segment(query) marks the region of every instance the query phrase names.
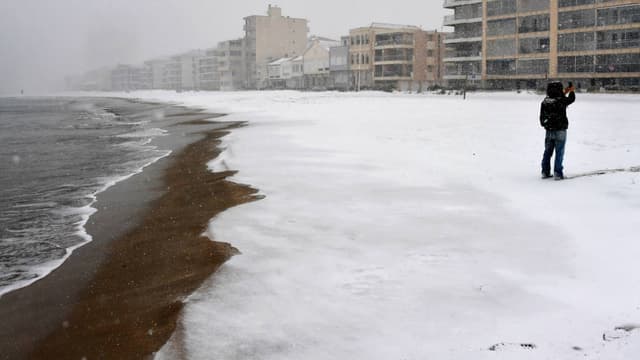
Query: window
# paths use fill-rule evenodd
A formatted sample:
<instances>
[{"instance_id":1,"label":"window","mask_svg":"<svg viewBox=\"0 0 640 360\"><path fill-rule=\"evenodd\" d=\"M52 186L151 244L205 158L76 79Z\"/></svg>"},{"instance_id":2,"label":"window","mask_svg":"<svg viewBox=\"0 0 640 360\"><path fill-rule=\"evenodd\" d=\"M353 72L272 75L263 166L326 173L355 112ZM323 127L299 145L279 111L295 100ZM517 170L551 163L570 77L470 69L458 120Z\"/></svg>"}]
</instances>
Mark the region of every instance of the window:
<instances>
[{"instance_id":1,"label":"window","mask_svg":"<svg viewBox=\"0 0 640 360\"><path fill-rule=\"evenodd\" d=\"M549 53L549 38L525 38L520 40L520 46L519 51L521 54L540 53Z\"/></svg>"},{"instance_id":2,"label":"window","mask_svg":"<svg viewBox=\"0 0 640 360\"><path fill-rule=\"evenodd\" d=\"M516 0L491 0L487 2L487 8L488 16L492 16L501 15L511 14L516 12Z\"/></svg>"},{"instance_id":3,"label":"window","mask_svg":"<svg viewBox=\"0 0 640 360\"><path fill-rule=\"evenodd\" d=\"M596 61L595 70L600 73L619 72L640 72L640 53L636 53L632 54L620 54L600 55L596 56Z\"/></svg>"},{"instance_id":4,"label":"window","mask_svg":"<svg viewBox=\"0 0 640 360\"><path fill-rule=\"evenodd\" d=\"M548 10L549 8L549 0L518 0L518 5L517 3L518 11L521 11L519 12L535 11Z\"/></svg>"},{"instance_id":5,"label":"window","mask_svg":"<svg viewBox=\"0 0 640 360\"><path fill-rule=\"evenodd\" d=\"M633 6L628 6L612 8L599 9L597 15L597 25L601 26L623 24L636 23L640 23L640 6L635 5Z\"/></svg>"},{"instance_id":6,"label":"window","mask_svg":"<svg viewBox=\"0 0 640 360\"><path fill-rule=\"evenodd\" d=\"M512 75L516 73L516 59L508 59L506 60L497 60L487 61L487 74L492 75Z\"/></svg>"},{"instance_id":7,"label":"window","mask_svg":"<svg viewBox=\"0 0 640 360\"><path fill-rule=\"evenodd\" d=\"M595 10L589 9L587 10L572 11L566 12L561 12L559 15L559 30L594 26L596 22Z\"/></svg>"},{"instance_id":8,"label":"window","mask_svg":"<svg viewBox=\"0 0 640 360\"><path fill-rule=\"evenodd\" d=\"M632 48L640 47L640 29L630 29L628 30L623 30L603 31L597 32L597 49L609 49Z\"/></svg>"},{"instance_id":9,"label":"window","mask_svg":"<svg viewBox=\"0 0 640 360\"><path fill-rule=\"evenodd\" d=\"M558 73L575 73L594 72L594 56L569 56L567 57L558 57Z\"/></svg>"},{"instance_id":10,"label":"window","mask_svg":"<svg viewBox=\"0 0 640 360\"><path fill-rule=\"evenodd\" d=\"M508 35L516 33L516 19L503 19L501 20L488 21L487 26L487 35L491 36L500 35ZM458 30L456 27L456 32Z\"/></svg>"},{"instance_id":11,"label":"window","mask_svg":"<svg viewBox=\"0 0 640 360\"><path fill-rule=\"evenodd\" d=\"M560 52L571 51L579 51L594 50L596 46L595 37L595 32L583 32L585 33L580 33L558 34L558 49Z\"/></svg>"},{"instance_id":12,"label":"window","mask_svg":"<svg viewBox=\"0 0 640 360\"><path fill-rule=\"evenodd\" d=\"M550 27L550 22L549 15L538 15L534 16L530 16L519 18L518 32L521 33L537 32L548 31Z\"/></svg>"},{"instance_id":13,"label":"window","mask_svg":"<svg viewBox=\"0 0 640 360\"><path fill-rule=\"evenodd\" d=\"M516 51L516 39L500 39L498 40L489 40L487 43L487 56L511 56L515 55Z\"/></svg>"},{"instance_id":14,"label":"window","mask_svg":"<svg viewBox=\"0 0 640 360\"><path fill-rule=\"evenodd\" d=\"M537 59L535 60L519 60L517 63L517 74L544 74L548 73L548 60L544 59Z\"/></svg>"},{"instance_id":15,"label":"window","mask_svg":"<svg viewBox=\"0 0 640 360\"><path fill-rule=\"evenodd\" d=\"M559 7L568 7L581 5L594 4L596 0L560 0L559 3Z\"/></svg>"},{"instance_id":16,"label":"window","mask_svg":"<svg viewBox=\"0 0 640 360\"><path fill-rule=\"evenodd\" d=\"M375 77L412 77L413 67L412 65L394 64L390 64L388 65L376 65L375 70Z\"/></svg>"},{"instance_id":17,"label":"window","mask_svg":"<svg viewBox=\"0 0 640 360\"><path fill-rule=\"evenodd\" d=\"M393 45L413 45L413 34L409 33L392 33L390 34L381 34L377 35L375 40L377 46Z\"/></svg>"}]
</instances>

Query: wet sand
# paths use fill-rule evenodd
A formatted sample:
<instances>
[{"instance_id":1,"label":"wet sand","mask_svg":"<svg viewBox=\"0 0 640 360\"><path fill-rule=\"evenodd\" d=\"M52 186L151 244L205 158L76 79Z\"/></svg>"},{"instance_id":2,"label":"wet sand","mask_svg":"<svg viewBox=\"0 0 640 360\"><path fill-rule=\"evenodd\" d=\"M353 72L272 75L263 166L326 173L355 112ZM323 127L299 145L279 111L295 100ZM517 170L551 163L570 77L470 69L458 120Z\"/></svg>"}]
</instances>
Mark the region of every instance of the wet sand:
<instances>
[{"instance_id":1,"label":"wet sand","mask_svg":"<svg viewBox=\"0 0 640 360\"><path fill-rule=\"evenodd\" d=\"M172 144L173 154L148 167L141 173L113 187L99 195L96 205L98 212L92 216L86 227L94 240L78 250L59 268L47 277L28 287L0 297L0 359L137 359L149 357L167 341L175 329L183 299L193 292L227 260L238 252L231 245L217 242L202 236L211 218L228 208L254 200L255 190L226 180L233 172L211 173L205 165L219 154L219 139L241 124L204 121L216 116L188 109L172 107L168 112L165 105L164 111L168 114L165 126L171 126L173 134L159 141ZM151 112L161 104L148 104L144 111Z\"/></svg>"}]
</instances>

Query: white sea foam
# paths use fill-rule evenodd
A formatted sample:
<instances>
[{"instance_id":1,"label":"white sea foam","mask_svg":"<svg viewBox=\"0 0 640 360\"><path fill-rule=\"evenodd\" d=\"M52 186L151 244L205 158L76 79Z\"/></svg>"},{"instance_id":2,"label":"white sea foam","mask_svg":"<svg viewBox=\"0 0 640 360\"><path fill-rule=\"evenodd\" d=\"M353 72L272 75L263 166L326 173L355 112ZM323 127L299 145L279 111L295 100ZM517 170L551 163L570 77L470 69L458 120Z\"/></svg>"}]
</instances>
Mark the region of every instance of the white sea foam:
<instances>
[{"instance_id":1,"label":"white sea foam","mask_svg":"<svg viewBox=\"0 0 640 360\"><path fill-rule=\"evenodd\" d=\"M222 172L231 170L226 162L229 156L232 156L231 151L228 144L232 141L233 135L229 134L220 140L221 141L219 146L220 152L218 156L207 164L208 169L213 172Z\"/></svg>"},{"instance_id":2,"label":"white sea foam","mask_svg":"<svg viewBox=\"0 0 640 360\"><path fill-rule=\"evenodd\" d=\"M65 257L31 267L32 272L39 276L33 279L18 282L6 287L0 288L0 297L8 293L27 286L45 277L63 264L73 253L77 249L92 241L92 236L87 233L85 226L90 218L97 210L93 206L97 200L97 196L111 187L134 176L143 172L145 168L170 155L172 151L167 151L162 155L154 158L144 163L144 164L127 175L103 179L103 186L97 191L86 197L91 200L89 205L78 208L69 208L65 211L69 214L79 215L82 219L75 223L75 232L72 234L78 236L84 241L74 246L67 248Z\"/></svg>"},{"instance_id":3,"label":"white sea foam","mask_svg":"<svg viewBox=\"0 0 640 360\"><path fill-rule=\"evenodd\" d=\"M38 276L35 278L14 283L9 286L0 288L0 297L8 293L27 286L45 277L63 264L73 253L77 249L92 241L92 237L87 232L85 227L89 219L97 210L93 206L97 200L97 196L117 184L143 172L145 168L170 155L172 152L168 150L159 150L154 146L147 145L152 141L154 137L167 135L167 131L160 129L149 129L149 131L143 131L122 135L123 137L138 138L146 138L142 141L128 144L137 148L141 151L155 152L156 156L150 158L142 161L130 162L124 165L132 165L132 170L125 175L102 178L98 181L102 184L99 189L86 197L89 203L86 206L56 210L62 213L69 215L76 215L80 217L80 220L74 224L75 230L73 234L81 238L83 241L71 247L65 249L66 255L61 258L34 266L30 267L30 271ZM83 110L87 110L97 111L96 109L90 108L83 108ZM68 187L75 187L75 185L69 184Z\"/></svg>"},{"instance_id":4,"label":"white sea foam","mask_svg":"<svg viewBox=\"0 0 640 360\"><path fill-rule=\"evenodd\" d=\"M168 131L163 129L157 128L149 128L151 129L147 129L130 133L119 135L119 137L124 138L142 138L162 136L166 136L168 133Z\"/></svg>"}]
</instances>

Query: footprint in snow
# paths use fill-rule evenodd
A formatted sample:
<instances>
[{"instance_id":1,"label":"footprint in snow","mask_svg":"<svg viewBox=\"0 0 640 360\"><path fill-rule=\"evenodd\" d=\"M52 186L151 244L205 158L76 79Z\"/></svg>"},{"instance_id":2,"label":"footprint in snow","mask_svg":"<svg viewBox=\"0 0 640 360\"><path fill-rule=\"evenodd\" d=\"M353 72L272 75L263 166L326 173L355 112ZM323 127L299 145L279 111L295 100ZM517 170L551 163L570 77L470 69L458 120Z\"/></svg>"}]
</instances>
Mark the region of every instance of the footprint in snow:
<instances>
[{"instance_id":1,"label":"footprint in snow","mask_svg":"<svg viewBox=\"0 0 640 360\"><path fill-rule=\"evenodd\" d=\"M615 328L614 330L605 332L602 337L604 341L614 341L628 336L635 331L640 330L640 324L625 324L627 325L622 325Z\"/></svg>"},{"instance_id":2,"label":"footprint in snow","mask_svg":"<svg viewBox=\"0 0 640 360\"><path fill-rule=\"evenodd\" d=\"M490 351L500 351L513 349L522 350L534 350L538 347L534 344L530 343L500 343L494 345L490 347L489 348Z\"/></svg>"}]
</instances>

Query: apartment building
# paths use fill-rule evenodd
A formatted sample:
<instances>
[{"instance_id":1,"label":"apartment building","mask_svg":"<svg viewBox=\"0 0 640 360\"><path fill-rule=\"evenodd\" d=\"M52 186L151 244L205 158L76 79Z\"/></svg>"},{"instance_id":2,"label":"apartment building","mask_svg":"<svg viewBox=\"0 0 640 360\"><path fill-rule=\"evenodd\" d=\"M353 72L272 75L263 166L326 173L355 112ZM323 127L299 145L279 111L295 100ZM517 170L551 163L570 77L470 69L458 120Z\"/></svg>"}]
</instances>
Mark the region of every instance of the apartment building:
<instances>
[{"instance_id":1,"label":"apartment building","mask_svg":"<svg viewBox=\"0 0 640 360\"><path fill-rule=\"evenodd\" d=\"M218 68L220 79L220 90L225 91L231 91L245 89L246 87L246 61L245 44L244 39L236 39L234 40L224 41L219 43L217 48L218 56Z\"/></svg>"},{"instance_id":2,"label":"apartment building","mask_svg":"<svg viewBox=\"0 0 640 360\"><path fill-rule=\"evenodd\" d=\"M130 91L144 89L151 89L151 82L150 73L146 67L142 67L129 65L119 65L111 70L111 91Z\"/></svg>"},{"instance_id":3,"label":"apartment building","mask_svg":"<svg viewBox=\"0 0 640 360\"><path fill-rule=\"evenodd\" d=\"M411 90L419 90L441 83L443 68L442 62L443 48L445 34L434 31L429 33L416 26L374 23L370 26L350 30L350 65L355 89L371 88Z\"/></svg>"},{"instance_id":4,"label":"apartment building","mask_svg":"<svg viewBox=\"0 0 640 360\"><path fill-rule=\"evenodd\" d=\"M444 25L456 28L453 34L446 39L445 78L449 86L460 86L464 83L486 88L541 88L550 79L572 81L580 88L598 88L623 89L640 87L640 0L445 0L443 7L453 9L454 14L445 17Z\"/></svg>"},{"instance_id":5,"label":"apartment building","mask_svg":"<svg viewBox=\"0 0 640 360\"><path fill-rule=\"evenodd\" d=\"M250 16L245 18L245 27L246 69L246 88L259 89L266 87L268 83L267 72L267 67L269 63L284 57L293 57L302 55L307 46L308 24L306 19L286 17L282 16L282 11L280 7L270 5L266 16Z\"/></svg>"},{"instance_id":6,"label":"apartment building","mask_svg":"<svg viewBox=\"0 0 640 360\"><path fill-rule=\"evenodd\" d=\"M150 83L150 89L159 89L163 88L164 76L165 70L165 66L171 61L167 58L161 58L157 59L148 60L143 65L149 69Z\"/></svg>"},{"instance_id":7,"label":"apartment building","mask_svg":"<svg viewBox=\"0 0 640 360\"><path fill-rule=\"evenodd\" d=\"M162 70L162 77L160 87L161 89L181 91L192 91L200 89L200 59L205 56L205 52L201 50L194 50L182 54L173 56L163 62L159 63Z\"/></svg>"},{"instance_id":8,"label":"apartment building","mask_svg":"<svg viewBox=\"0 0 640 360\"><path fill-rule=\"evenodd\" d=\"M178 56L180 63L181 78L180 85L178 89L180 91L189 91L200 90L200 60L205 56L205 52L201 50L194 50Z\"/></svg>"},{"instance_id":9,"label":"apartment building","mask_svg":"<svg viewBox=\"0 0 640 360\"><path fill-rule=\"evenodd\" d=\"M161 82L160 89L171 90L181 90L182 66L180 56L172 56L163 64L162 69L162 77Z\"/></svg>"},{"instance_id":10,"label":"apartment building","mask_svg":"<svg viewBox=\"0 0 640 360\"><path fill-rule=\"evenodd\" d=\"M199 77L199 90L212 91L220 90L220 73L218 69L218 65L220 54L217 48L214 48L205 50L204 54L199 60L198 68L199 67L198 75Z\"/></svg>"}]
</instances>

